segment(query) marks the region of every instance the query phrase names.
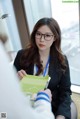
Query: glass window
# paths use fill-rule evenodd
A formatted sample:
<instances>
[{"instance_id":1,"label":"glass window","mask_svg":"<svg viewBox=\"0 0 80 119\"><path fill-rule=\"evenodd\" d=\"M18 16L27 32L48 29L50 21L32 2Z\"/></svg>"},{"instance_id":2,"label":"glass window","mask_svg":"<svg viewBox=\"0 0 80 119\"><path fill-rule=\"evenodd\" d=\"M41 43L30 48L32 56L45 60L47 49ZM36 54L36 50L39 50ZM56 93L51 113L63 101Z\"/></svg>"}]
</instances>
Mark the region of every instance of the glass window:
<instances>
[{"instance_id":1,"label":"glass window","mask_svg":"<svg viewBox=\"0 0 80 119\"><path fill-rule=\"evenodd\" d=\"M71 80L72 84L80 85L80 60L79 62L80 58L80 46L79 31L79 1L77 0L51 0L52 13L52 17L53 17L57 20L60 25L62 33L62 44L61 44L63 52L67 55L69 62L70 68Z\"/></svg>"},{"instance_id":2,"label":"glass window","mask_svg":"<svg viewBox=\"0 0 80 119\"><path fill-rule=\"evenodd\" d=\"M37 21L38 20L43 17L51 17L52 16L51 9L51 5L50 0L23 0L24 4L24 5L26 16L28 20L29 27L30 33L32 30L34 25Z\"/></svg>"},{"instance_id":3,"label":"glass window","mask_svg":"<svg viewBox=\"0 0 80 119\"><path fill-rule=\"evenodd\" d=\"M5 29L5 33L6 32L8 36L8 40L6 44L6 47L8 51L16 51L22 48L21 47L20 39L17 26L15 17L14 13L13 4L12 6L12 1L10 0L8 0L8 2L5 0L0 0L0 16L2 16L4 14L8 14L8 17L4 19L0 19L0 23L2 20L3 24L1 23L2 24L2 28Z\"/></svg>"}]
</instances>

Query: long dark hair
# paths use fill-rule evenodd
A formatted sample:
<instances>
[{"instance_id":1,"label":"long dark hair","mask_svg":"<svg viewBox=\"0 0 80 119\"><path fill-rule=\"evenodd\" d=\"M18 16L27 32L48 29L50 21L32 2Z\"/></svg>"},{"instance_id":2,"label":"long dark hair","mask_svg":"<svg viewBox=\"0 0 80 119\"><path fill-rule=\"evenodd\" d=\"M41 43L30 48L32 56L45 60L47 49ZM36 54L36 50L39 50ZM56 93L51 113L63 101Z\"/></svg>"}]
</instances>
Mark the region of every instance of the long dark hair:
<instances>
[{"instance_id":1,"label":"long dark hair","mask_svg":"<svg viewBox=\"0 0 80 119\"><path fill-rule=\"evenodd\" d=\"M40 57L37 46L35 40L35 35L37 31L41 26L46 25L48 26L54 35L55 40L52 45L50 49L50 56L53 57L53 55L56 55L57 58L62 67L62 70L65 70L66 66L65 62L65 58L61 50L61 31L59 26L56 20L52 18L43 18L39 20L35 25L31 34L30 41L30 43L24 51L24 52L21 58L20 62L23 67L24 65L27 70L31 65L37 64L35 65L37 65L39 70L38 71L36 75L38 75L43 71L43 67L40 61Z\"/></svg>"}]
</instances>

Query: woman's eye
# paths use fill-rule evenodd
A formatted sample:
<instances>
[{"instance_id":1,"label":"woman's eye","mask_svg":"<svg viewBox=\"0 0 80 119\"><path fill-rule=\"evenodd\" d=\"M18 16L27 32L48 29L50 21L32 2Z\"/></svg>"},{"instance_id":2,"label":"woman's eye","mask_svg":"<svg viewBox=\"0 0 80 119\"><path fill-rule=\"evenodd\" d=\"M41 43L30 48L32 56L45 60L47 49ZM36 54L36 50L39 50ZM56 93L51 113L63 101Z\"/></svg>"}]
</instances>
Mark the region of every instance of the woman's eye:
<instances>
[{"instance_id":1,"label":"woman's eye","mask_svg":"<svg viewBox=\"0 0 80 119\"><path fill-rule=\"evenodd\" d=\"M36 33L38 35L42 35L40 33Z\"/></svg>"},{"instance_id":2,"label":"woman's eye","mask_svg":"<svg viewBox=\"0 0 80 119\"><path fill-rule=\"evenodd\" d=\"M48 34L46 34L45 37L50 37L50 35Z\"/></svg>"}]
</instances>

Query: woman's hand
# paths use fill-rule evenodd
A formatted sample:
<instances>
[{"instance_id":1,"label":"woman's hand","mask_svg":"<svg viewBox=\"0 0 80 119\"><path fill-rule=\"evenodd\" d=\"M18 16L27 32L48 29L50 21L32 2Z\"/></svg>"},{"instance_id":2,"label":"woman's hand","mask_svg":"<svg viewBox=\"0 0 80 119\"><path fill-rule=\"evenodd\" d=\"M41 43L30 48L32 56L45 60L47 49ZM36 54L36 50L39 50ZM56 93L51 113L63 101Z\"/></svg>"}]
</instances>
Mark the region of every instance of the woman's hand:
<instances>
[{"instance_id":1,"label":"woman's hand","mask_svg":"<svg viewBox=\"0 0 80 119\"><path fill-rule=\"evenodd\" d=\"M24 71L26 70L21 69L23 70L18 71L18 75L20 79L21 79L28 74Z\"/></svg>"},{"instance_id":2,"label":"woman's hand","mask_svg":"<svg viewBox=\"0 0 80 119\"><path fill-rule=\"evenodd\" d=\"M58 119L65 119L65 117L61 115L59 115L55 118Z\"/></svg>"}]
</instances>

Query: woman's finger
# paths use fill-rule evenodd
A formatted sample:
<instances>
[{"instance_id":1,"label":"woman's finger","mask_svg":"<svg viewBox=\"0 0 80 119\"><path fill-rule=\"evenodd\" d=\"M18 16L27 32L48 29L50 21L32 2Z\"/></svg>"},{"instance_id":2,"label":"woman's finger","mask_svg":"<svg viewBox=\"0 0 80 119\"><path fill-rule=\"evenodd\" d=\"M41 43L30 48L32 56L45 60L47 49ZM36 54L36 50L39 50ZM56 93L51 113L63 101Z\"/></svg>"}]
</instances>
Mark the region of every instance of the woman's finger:
<instances>
[{"instance_id":1,"label":"woman's finger","mask_svg":"<svg viewBox=\"0 0 80 119\"><path fill-rule=\"evenodd\" d=\"M18 75L21 80L26 74L27 73L23 70L19 70L21 71L18 71Z\"/></svg>"}]
</instances>

